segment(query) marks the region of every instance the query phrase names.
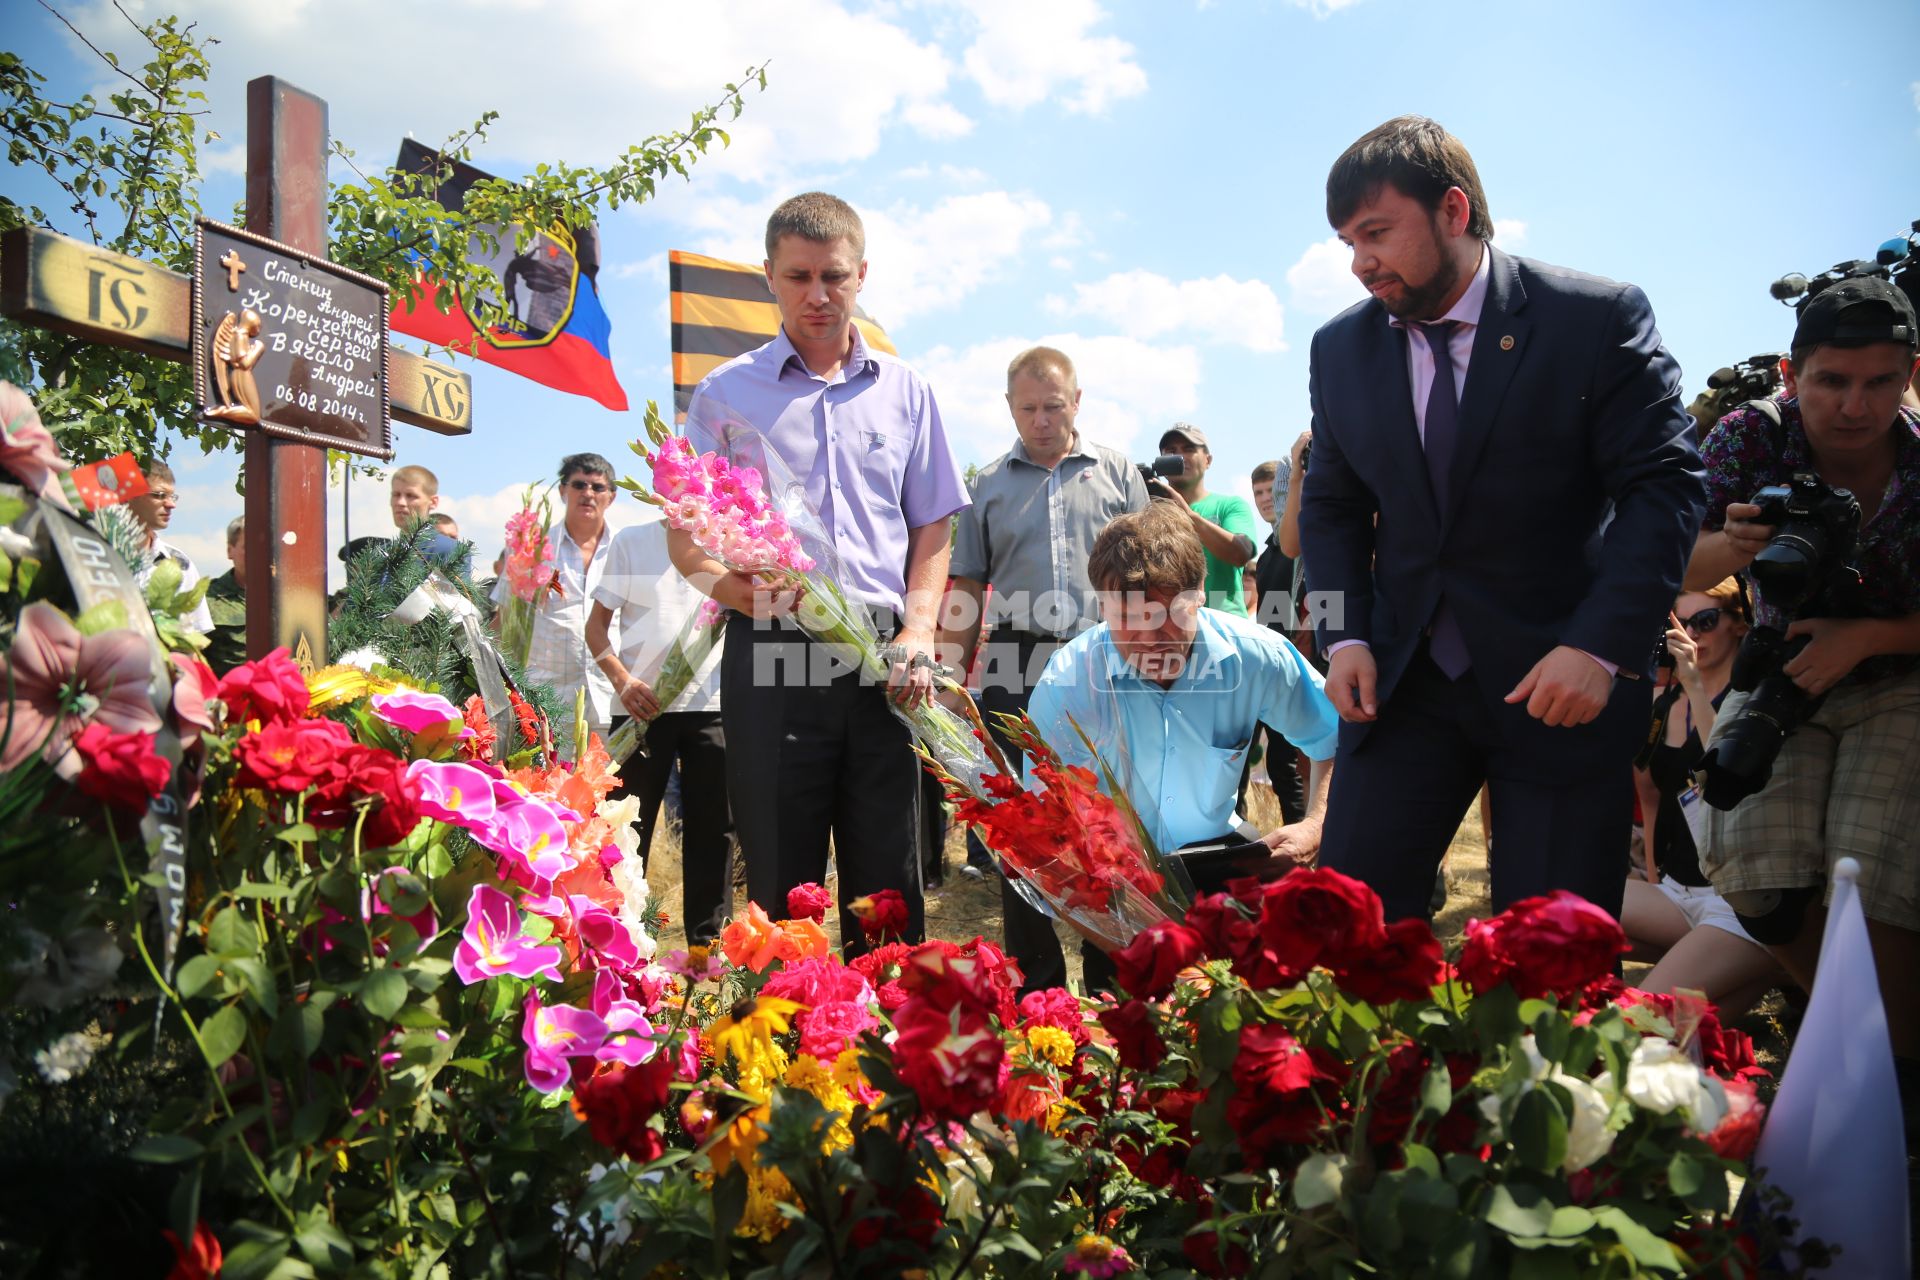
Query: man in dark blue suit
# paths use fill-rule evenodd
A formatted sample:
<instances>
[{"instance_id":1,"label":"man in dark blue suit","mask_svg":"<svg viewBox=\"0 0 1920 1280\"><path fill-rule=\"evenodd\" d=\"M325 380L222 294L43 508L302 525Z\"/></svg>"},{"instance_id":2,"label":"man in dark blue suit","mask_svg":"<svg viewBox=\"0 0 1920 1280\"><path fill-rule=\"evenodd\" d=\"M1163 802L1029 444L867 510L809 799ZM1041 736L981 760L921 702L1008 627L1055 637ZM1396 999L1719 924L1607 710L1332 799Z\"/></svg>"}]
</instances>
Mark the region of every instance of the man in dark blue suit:
<instances>
[{"instance_id":1,"label":"man in dark blue suit","mask_svg":"<svg viewBox=\"0 0 1920 1280\"><path fill-rule=\"evenodd\" d=\"M1371 883L1392 919L1426 912L1435 869L1483 781L1491 788L1493 905L1565 887L1618 914L1631 826L1630 762L1650 723L1650 662L1705 508L1702 467L1680 396L1680 378L1640 289L1507 255L1492 246L1488 204L1466 147L1431 120L1402 116L1369 132L1339 157L1328 179L1328 215L1372 297L1327 323L1312 340L1311 379L1313 450L1300 519L1310 589L1323 604L1318 639L1330 662L1325 688L1343 719L1320 862Z\"/></svg>"}]
</instances>

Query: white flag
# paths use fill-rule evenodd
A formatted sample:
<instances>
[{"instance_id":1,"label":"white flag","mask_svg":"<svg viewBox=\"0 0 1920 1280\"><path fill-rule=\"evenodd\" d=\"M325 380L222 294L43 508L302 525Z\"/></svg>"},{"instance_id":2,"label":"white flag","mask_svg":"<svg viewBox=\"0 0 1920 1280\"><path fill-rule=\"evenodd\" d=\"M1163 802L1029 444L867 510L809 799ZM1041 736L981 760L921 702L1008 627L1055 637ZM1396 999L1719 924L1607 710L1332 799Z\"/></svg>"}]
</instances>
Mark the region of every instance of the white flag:
<instances>
[{"instance_id":1,"label":"white flag","mask_svg":"<svg viewBox=\"0 0 1920 1280\"><path fill-rule=\"evenodd\" d=\"M1846 857L1838 860L1813 993L1752 1163L1760 1176L1792 1197L1791 1215L1799 1220L1801 1234L1844 1249L1831 1273L1859 1280L1909 1280L1911 1269L1904 1129L1886 1018L1857 888L1858 862Z\"/></svg>"}]
</instances>

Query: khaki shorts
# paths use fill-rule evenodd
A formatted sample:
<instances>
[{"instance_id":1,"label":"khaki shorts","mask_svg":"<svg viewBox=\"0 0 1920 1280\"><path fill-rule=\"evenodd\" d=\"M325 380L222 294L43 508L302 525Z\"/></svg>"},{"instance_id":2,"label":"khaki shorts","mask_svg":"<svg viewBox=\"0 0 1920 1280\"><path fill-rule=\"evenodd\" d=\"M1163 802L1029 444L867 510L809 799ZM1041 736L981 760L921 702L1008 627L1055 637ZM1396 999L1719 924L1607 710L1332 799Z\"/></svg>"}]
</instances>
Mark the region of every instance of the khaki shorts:
<instances>
[{"instance_id":1,"label":"khaki shorts","mask_svg":"<svg viewBox=\"0 0 1920 1280\"><path fill-rule=\"evenodd\" d=\"M1829 894L1831 864L1844 855L1861 862L1860 892L1866 916L1896 927L1920 931L1920 669L1896 677L1836 687L1818 712L1784 741L1767 786L1729 811L1709 809L1702 867L1721 895L1823 884ZM1739 714L1748 695L1731 693L1716 716L1714 743Z\"/></svg>"}]
</instances>

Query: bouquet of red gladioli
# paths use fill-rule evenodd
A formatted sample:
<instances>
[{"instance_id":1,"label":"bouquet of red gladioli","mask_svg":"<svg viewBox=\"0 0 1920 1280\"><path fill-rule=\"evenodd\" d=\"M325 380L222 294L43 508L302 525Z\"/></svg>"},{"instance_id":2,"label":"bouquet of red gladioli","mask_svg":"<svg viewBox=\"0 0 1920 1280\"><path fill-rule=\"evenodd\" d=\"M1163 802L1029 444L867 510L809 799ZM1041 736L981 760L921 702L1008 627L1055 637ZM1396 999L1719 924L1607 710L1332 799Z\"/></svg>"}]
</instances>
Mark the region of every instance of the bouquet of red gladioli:
<instances>
[{"instance_id":1,"label":"bouquet of red gladioli","mask_svg":"<svg viewBox=\"0 0 1920 1280\"><path fill-rule=\"evenodd\" d=\"M1005 719L1010 734L1032 762L1031 773L1039 787L1030 790L1006 773L985 774L977 789L930 764L946 785L958 821L972 824L1014 875L1010 881L1035 907L1060 917L1105 950L1122 948L1150 925L1181 917L1186 899L1121 788L1107 785L1089 769L1064 763L1024 716Z\"/></svg>"}]
</instances>

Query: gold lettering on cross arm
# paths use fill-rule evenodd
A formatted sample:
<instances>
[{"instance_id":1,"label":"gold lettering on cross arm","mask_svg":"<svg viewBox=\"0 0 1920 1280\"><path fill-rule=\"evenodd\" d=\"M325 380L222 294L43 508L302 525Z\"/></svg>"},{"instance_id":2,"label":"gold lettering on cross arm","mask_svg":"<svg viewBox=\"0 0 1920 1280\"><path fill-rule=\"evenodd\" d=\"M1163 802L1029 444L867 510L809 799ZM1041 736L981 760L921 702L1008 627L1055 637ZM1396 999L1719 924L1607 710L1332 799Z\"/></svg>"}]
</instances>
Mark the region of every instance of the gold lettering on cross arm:
<instances>
[{"instance_id":1,"label":"gold lettering on cross arm","mask_svg":"<svg viewBox=\"0 0 1920 1280\"><path fill-rule=\"evenodd\" d=\"M247 270L247 266L235 250L231 250L219 260L219 266L226 270L228 279L230 292L237 292L239 285L239 275Z\"/></svg>"}]
</instances>

